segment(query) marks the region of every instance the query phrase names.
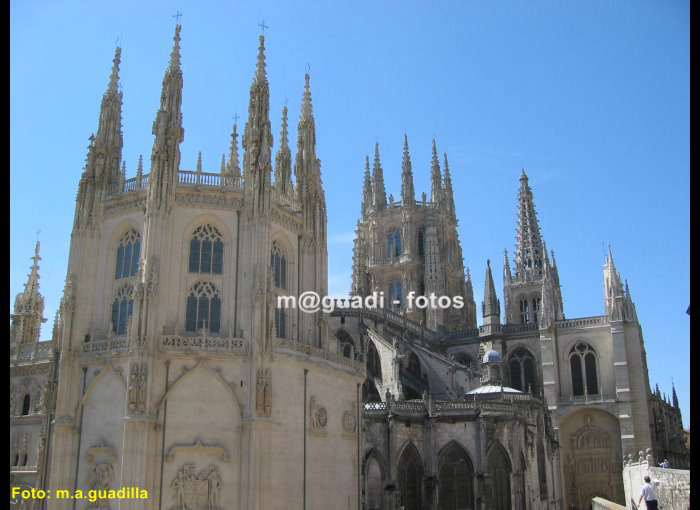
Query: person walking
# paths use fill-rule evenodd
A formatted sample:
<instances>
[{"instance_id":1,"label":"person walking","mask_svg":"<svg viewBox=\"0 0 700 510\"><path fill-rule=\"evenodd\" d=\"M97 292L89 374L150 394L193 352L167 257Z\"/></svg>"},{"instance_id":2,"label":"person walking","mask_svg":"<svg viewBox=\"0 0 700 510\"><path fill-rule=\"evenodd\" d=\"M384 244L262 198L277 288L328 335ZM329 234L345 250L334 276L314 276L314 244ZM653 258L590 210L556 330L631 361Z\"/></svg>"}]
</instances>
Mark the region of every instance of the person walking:
<instances>
[{"instance_id":1,"label":"person walking","mask_svg":"<svg viewBox=\"0 0 700 510\"><path fill-rule=\"evenodd\" d=\"M658 510L658 501L657 490L658 482L651 483L651 480L649 476L644 476L644 484L642 487L641 494L639 498L638 505L641 505L642 498L645 500L646 508L649 510Z\"/></svg>"},{"instance_id":2,"label":"person walking","mask_svg":"<svg viewBox=\"0 0 700 510\"><path fill-rule=\"evenodd\" d=\"M667 460L668 459L664 459L664 460L660 465L660 467L665 468L663 469L669 468L669 464Z\"/></svg>"}]
</instances>

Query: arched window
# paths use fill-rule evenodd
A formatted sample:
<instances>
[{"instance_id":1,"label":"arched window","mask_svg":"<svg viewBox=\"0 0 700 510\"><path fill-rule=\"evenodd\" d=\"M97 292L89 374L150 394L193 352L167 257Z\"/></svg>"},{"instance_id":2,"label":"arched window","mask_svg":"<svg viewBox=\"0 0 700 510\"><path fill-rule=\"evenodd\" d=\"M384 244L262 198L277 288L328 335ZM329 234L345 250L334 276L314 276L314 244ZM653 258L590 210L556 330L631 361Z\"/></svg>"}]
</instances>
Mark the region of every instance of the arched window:
<instances>
[{"instance_id":1,"label":"arched window","mask_svg":"<svg viewBox=\"0 0 700 510\"><path fill-rule=\"evenodd\" d=\"M473 466L465 450L455 443L450 443L439 456L438 478L439 510L458 510L474 508L473 473Z\"/></svg>"},{"instance_id":2,"label":"arched window","mask_svg":"<svg viewBox=\"0 0 700 510\"><path fill-rule=\"evenodd\" d=\"M522 324L526 324L530 323L530 319L529 306L527 298L524 298L519 301L520 313L520 320Z\"/></svg>"},{"instance_id":3,"label":"arched window","mask_svg":"<svg viewBox=\"0 0 700 510\"><path fill-rule=\"evenodd\" d=\"M197 282L192 288L187 297L186 306L186 332L196 332L204 327L211 333L220 333L221 311L221 301L219 292L214 285L209 282Z\"/></svg>"},{"instance_id":4,"label":"arched window","mask_svg":"<svg viewBox=\"0 0 700 510\"><path fill-rule=\"evenodd\" d=\"M117 249L115 279L119 279L131 276L137 274L140 254L141 239L139 233L132 229L123 236Z\"/></svg>"},{"instance_id":5,"label":"arched window","mask_svg":"<svg viewBox=\"0 0 700 510\"><path fill-rule=\"evenodd\" d=\"M368 343L367 354L367 373L368 377L373 377L377 378L381 380L382 378L381 361L379 355L375 346L374 342L370 340Z\"/></svg>"},{"instance_id":6,"label":"arched window","mask_svg":"<svg viewBox=\"0 0 700 510\"><path fill-rule=\"evenodd\" d=\"M537 387L535 363L533 355L526 349L519 347L513 351L509 359L510 379L510 384L512 388L525 392L529 389L536 394Z\"/></svg>"},{"instance_id":7,"label":"arched window","mask_svg":"<svg viewBox=\"0 0 700 510\"><path fill-rule=\"evenodd\" d=\"M418 243L418 254L420 259L423 260L425 255L425 253L424 228L420 228L418 232L417 245Z\"/></svg>"},{"instance_id":8,"label":"arched window","mask_svg":"<svg viewBox=\"0 0 700 510\"><path fill-rule=\"evenodd\" d=\"M402 284L400 280L396 280L389 284L389 306L393 308L399 308L403 305L402 292Z\"/></svg>"},{"instance_id":9,"label":"arched window","mask_svg":"<svg viewBox=\"0 0 700 510\"><path fill-rule=\"evenodd\" d=\"M597 377L596 357L595 352L590 345L580 342L573 347L570 352L570 362L572 381L572 391L574 396L578 396L586 394L591 395L596 395L599 393Z\"/></svg>"},{"instance_id":10,"label":"arched window","mask_svg":"<svg viewBox=\"0 0 700 510\"><path fill-rule=\"evenodd\" d=\"M217 228L208 224L198 227L195 231L190 242L189 268L189 272L195 273L222 274L223 264L223 237Z\"/></svg>"},{"instance_id":11,"label":"arched window","mask_svg":"<svg viewBox=\"0 0 700 510\"><path fill-rule=\"evenodd\" d=\"M15 454L13 466L18 466L19 464L19 459L20 457L18 452L17 454Z\"/></svg>"},{"instance_id":12,"label":"arched window","mask_svg":"<svg viewBox=\"0 0 700 510\"><path fill-rule=\"evenodd\" d=\"M421 510L422 506L422 494L423 472L422 462L418 453L413 445L409 444L404 449L399 459L398 466L398 481L401 504L405 510Z\"/></svg>"},{"instance_id":13,"label":"arched window","mask_svg":"<svg viewBox=\"0 0 700 510\"><path fill-rule=\"evenodd\" d=\"M31 406L31 396L28 394L26 394L23 399L22 406L21 415L24 416L29 414Z\"/></svg>"},{"instance_id":14,"label":"arched window","mask_svg":"<svg viewBox=\"0 0 700 510\"><path fill-rule=\"evenodd\" d=\"M536 324L538 323L538 319L541 311L541 298L539 297L534 297L532 300L532 322Z\"/></svg>"},{"instance_id":15,"label":"arched window","mask_svg":"<svg viewBox=\"0 0 700 510\"><path fill-rule=\"evenodd\" d=\"M287 259L285 251L277 241L273 241L271 253L271 266L274 276L274 283L277 288L283 289L287 289Z\"/></svg>"},{"instance_id":16,"label":"arched window","mask_svg":"<svg viewBox=\"0 0 700 510\"><path fill-rule=\"evenodd\" d=\"M494 510L511 510L511 496L510 475L512 471L510 462L503 448L496 443L490 451L487 459L488 473L488 483L489 487L488 494L491 500L490 508Z\"/></svg>"},{"instance_id":17,"label":"arched window","mask_svg":"<svg viewBox=\"0 0 700 510\"><path fill-rule=\"evenodd\" d=\"M133 288L129 285L125 285L119 289L112 306L112 318L111 325L113 333L118 336L127 334L127 325L129 317L131 317L133 312Z\"/></svg>"},{"instance_id":18,"label":"arched window","mask_svg":"<svg viewBox=\"0 0 700 510\"><path fill-rule=\"evenodd\" d=\"M28 460L28 455L26 452L23 457L22 467L23 466L27 466Z\"/></svg>"},{"instance_id":19,"label":"arched window","mask_svg":"<svg viewBox=\"0 0 700 510\"><path fill-rule=\"evenodd\" d=\"M355 351L355 343L352 337L346 330L340 329L336 334L340 344L340 350L343 355L348 358L353 359Z\"/></svg>"},{"instance_id":20,"label":"arched window","mask_svg":"<svg viewBox=\"0 0 700 510\"><path fill-rule=\"evenodd\" d=\"M364 508L367 510L381 510L383 506L383 478L381 464L374 453L367 460L365 466L365 504Z\"/></svg>"},{"instance_id":21,"label":"arched window","mask_svg":"<svg viewBox=\"0 0 700 510\"><path fill-rule=\"evenodd\" d=\"M387 237L387 252L388 258L393 258L398 257L402 254L401 237L400 230L395 229L388 232Z\"/></svg>"},{"instance_id":22,"label":"arched window","mask_svg":"<svg viewBox=\"0 0 700 510\"><path fill-rule=\"evenodd\" d=\"M286 311L282 308L275 308L275 328L278 338L286 338Z\"/></svg>"}]
</instances>

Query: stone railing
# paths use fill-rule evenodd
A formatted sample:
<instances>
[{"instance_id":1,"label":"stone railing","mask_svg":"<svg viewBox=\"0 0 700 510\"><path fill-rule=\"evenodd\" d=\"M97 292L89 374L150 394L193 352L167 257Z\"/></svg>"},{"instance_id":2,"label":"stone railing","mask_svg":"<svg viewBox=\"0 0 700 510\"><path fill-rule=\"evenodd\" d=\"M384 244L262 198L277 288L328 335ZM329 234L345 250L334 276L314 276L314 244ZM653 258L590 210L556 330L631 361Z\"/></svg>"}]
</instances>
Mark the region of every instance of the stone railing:
<instances>
[{"instance_id":1,"label":"stone railing","mask_svg":"<svg viewBox=\"0 0 700 510\"><path fill-rule=\"evenodd\" d=\"M85 342L82 344L81 353L84 354L110 352L116 351L118 352L127 351L129 348L129 338L126 336L119 336L106 339Z\"/></svg>"},{"instance_id":2,"label":"stone railing","mask_svg":"<svg viewBox=\"0 0 700 510\"><path fill-rule=\"evenodd\" d=\"M445 337L448 342L456 342L464 340L472 340L478 338L479 334L479 328L473 328L466 330L462 331L458 331L447 333L446 337Z\"/></svg>"},{"instance_id":3,"label":"stone railing","mask_svg":"<svg viewBox=\"0 0 700 510\"><path fill-rule=\"evenodd\" d=\"M539 327L537 323L528 323L526 324L507 324L502 327L503 332L507 334L510 333L539 332Z\"/></svg>"},{"instance_id":4,"label":"stone railing","mask_svg":"<svg viewBox=\"0 0 700 510\"><path fill-rule=\"evenodd\" d=\"M514 406L533 404L542 406L542 401L530 394L512 394L500 393L487 394L467 395L464 401L440 401L434 400L430 397L424 400L397 400L391 397L385 402L369 402L364 404L363 414L368 417L381 417L393 414L403 417L422 417L427 415L444 417L470 415L480 412L513 413Z\"/></svg>"},{"instance_id":5,"label":"stone railing","mask_svg":"<svg viewBox=\"0 0 700 510\"><path fill-rule=\"evenodd\" d=\"M665 510L690 510L690 471L686 470L655 467L651 449L647 449L646 454L640 450L636 458L629 454L623 465L623 478L627 509L633 510L632 499L635 505L641 492L641 488L644 483L644 476L649 476L652 482L657 485L658 507Z\"/></svg>"},{"instance_id":6,"label":"stone railing","mask_svg":"<svg viewBox=\"0 0 700 510\"><path fill-rule=\"evenodd\" d=\"M140 177L134 177L126 180L122 183L117 183L110 185L107 189L107 196L110 197L125 194L132 191L138 191L148 187L149 178L149 174L145 174Z\"/></svg>"},{"instance_id":7,"label":"stone railing","mask_svg":"<svg viewBox=\"0 0 700 510\"><path fill-rule=\"evenodd\" d=\"M244 179L241 175L237 177L229 174L199 172L193 171L179 170L177 174L177 183L179 186L190 187L216 188L239 191L243 190L244 183Z\"/></svg>"},{"instance_id":8,"label":"stone railing","mask_svg":"<svg viewBox=\"0 0 700 510\"><path fill-rule=\"evenodd\" d=\"M274 342L274 346L275 350L286 351L308 355L308 356L331 362L351 369L361 374L365 374L365 363L348 358L341 354L335 353L293 340L281 338L277 338Z\"/></svg>"},{"instance_id":9,"label":"stone railing","mask_svg":"<svg viewBox=\"0 0 700 510\"><path fill-rule=\"evenodd\" d=\"M232 338L209 336L161 335L158 340L158 350L168 352L206 352L247 354L248 342L242 338Z\"/></svg>"},{"instance_id":10,"label":"stone railing","mask_svg":"<svg viewBox=\"0 0 700 510\"><path fill-rule=\"evenodd\" d=\"M489 325L485 325L479 326L479 330L480 334L486 334L484 335L494 334L502 331L504 327L500 324L491 324Z\"/></svg>"},{"instance_id":11,"label":"stone railing","mask_svg":"<svg viewBox=\"0 0 700 510\"><path fill-rule=\"evenodd\" d=\"M292 196L284 193L274 187L271 187L271 198L272 202L277 204L289 208L293 212L297 212L301 211L301 206L299 202Z\"/></svg>"},{"instance_id":12,"label":"stone railing","mask_svg":"<svg viewBox=\"0 0 700 510\"><path fill-rule=\"evenodd\" d=\"M613 402L617 400L617 396L612 394L597 394L591 395L588 394L584 395L572 396L566 397L562 397L558 399L558 403L562 405L575 405L592 403L601 402Z\"/></svg>"},{"instance_id":13,"label":"stone railing","mask_svg":"<svg viewBox=\"0 0 700 510\"><path fill-rule=\"evenodd\" d=\"M603 326L607 324L607 316L592 316L594 317L577 318L568 320L558 321L554 322L557 329L580 328L592 327L596 327Z\"/></svg>"},{"instance_id":14,"label":"stone railing","mask_svg":"<svg viewBox=\"0 0 700 510\"><path fill-rule=\"evenodd\" d=\"M11 360L18 362L31 361L35 362L47 360L51 358L53 349L51 341L42 342L23 344L15 347L10 353Z\"/></svg>"}]
</instances>

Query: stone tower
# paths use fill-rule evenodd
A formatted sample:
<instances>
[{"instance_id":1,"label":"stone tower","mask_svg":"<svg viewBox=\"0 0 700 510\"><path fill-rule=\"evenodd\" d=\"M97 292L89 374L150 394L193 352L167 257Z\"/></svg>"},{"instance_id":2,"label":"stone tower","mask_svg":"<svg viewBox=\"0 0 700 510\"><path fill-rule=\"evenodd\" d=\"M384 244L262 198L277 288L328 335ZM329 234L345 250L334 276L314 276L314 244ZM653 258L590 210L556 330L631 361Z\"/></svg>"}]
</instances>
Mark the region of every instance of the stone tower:
<instances>
[{"instance_id":1,"label":"stone tower","mask_svg":"<svg viewBox=\"0 0 700 510\"><path fill-rule=\"evenodd\" d=\"M450 332L477 326L471 281L465 274L461 245L458 236L451 177L446 153L444 157L445 176L443 180L435 140L432 146L431 183L431 200L427 201L424 193L421 200L416 200L413 182L413 172L406 135L404 141L401 180L401 201L395 201L392 194L387 201L378 143L375 147L374 163L370 174L369 157L366 158L361 213L361 218L357 225L353 256L353 270L352 295L366 296L374 292L382 292L393 310L436 331ZM407 302L409 293L419 296L463 296L465 307L442 309L436 307L420 308Z\"/></svg>"},{"instance_id":2,"label":"stone tower","mask_svg":"<svg viewBox=\"0 0 700 510\"><path fill-rule=\"evenodd\" d=\"M152 131L154 138L148 174L140 160L135 178L126 178L122 169L121 94L118 86L121 49L117 48L113 69L101 106L97 135L90 138L87 161L80 182L57 342L62 353L48 488L69 489L136 487L149 491L148 500L122 500L120 508L167 508L197 505L204 497L212 509L231 503L237 508L285 508L290 504L345 508L356 499L357 446L358 386L364 379L364 366L337 353L337 341L329 335L327 315L277 307L277 296L298 296L305 291L327 293L326 205L316 144L309 75L305 77L292 182L286 107L272 182L272 137L264 36L260 36L257 60L250 89L248 115L242 138L243 160L239 165L238 126L234 123L228 156L216 172L206 172L199 153L196 171L180 169L180 145L184 138L182 109L181 26L177 25ZM73 502L54 501L55 508L69 508ZM340 467L334 457L350 459ZM307 492L307 486L326 488ZM355 425L344 415L351 412Z\"/></svg>"}]
</instances>

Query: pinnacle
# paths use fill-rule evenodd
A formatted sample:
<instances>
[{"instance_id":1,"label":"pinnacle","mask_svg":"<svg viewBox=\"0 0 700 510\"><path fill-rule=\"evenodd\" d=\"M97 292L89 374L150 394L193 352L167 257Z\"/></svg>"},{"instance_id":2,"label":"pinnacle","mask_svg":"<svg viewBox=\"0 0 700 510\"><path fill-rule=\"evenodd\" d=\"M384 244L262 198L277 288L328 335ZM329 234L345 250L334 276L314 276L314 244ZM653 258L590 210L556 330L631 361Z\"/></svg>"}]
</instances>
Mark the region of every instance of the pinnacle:
<instances>
[{"instance_id":1,"label":"pinnacle","mask_svg":"<svg viewBox=\"0 0 700 510\"><path fill-rule=\"evenodd\" d=\"M265 58L265 53L264 36L260 34L259 39L259 51L257 59L256 73L255 77L256 81L266 81Z\"/></svg>"},{"instance_id":2,"label":"pinnacle","mask_svg":"<svg viewBox=\"0 0 700 510\"><path fill-rule=\"evenodd\" d=\"M169 69L172 70L180 70L180 35L181 25L177 24L175 28L175 34L173 38L174 42L173 47L170 58Z\"/></svg>"},{"instance_id":3,"label":"pinnacle","mask_svg":"<svg viewBox=\"0 0 700 510\"><path fill-rule=\"evenodd\" d=\"M113 61L113 65L108 88L108 92L113 93L117 93L118 89L119 79L119 71L120 63L121 49L118 45L115 50L115 56Z\"/></svg>"}]
</instances>

